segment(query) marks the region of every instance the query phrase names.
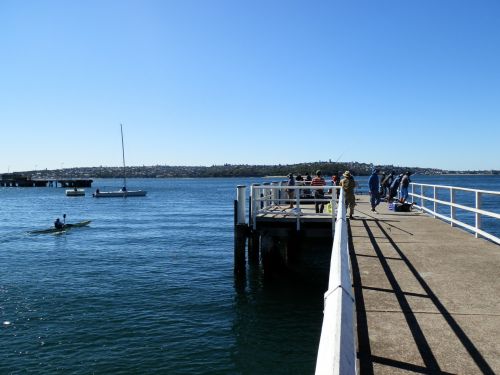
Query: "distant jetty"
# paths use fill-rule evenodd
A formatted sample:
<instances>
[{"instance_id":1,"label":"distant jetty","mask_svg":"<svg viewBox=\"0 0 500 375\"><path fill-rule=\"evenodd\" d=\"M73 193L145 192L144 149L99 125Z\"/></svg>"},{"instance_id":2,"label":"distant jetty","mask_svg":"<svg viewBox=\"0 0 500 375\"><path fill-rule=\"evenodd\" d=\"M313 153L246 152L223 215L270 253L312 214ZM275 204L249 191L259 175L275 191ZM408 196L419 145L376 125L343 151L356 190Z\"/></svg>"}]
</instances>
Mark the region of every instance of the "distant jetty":
<instances>
[{"instance_id":1,"label":"distant jetty","mask_svg":"<svg viewBox=\"0 0 500 375\"><path fill-rule=\"evenodd\" d=\"M19 174L15 173L11 173L7 174L2 174L0 181L0 186L5 187L51 187L74 188L80 188L91 187L93 180L91 179L64 179L54 178L44 179L36 178L38 179L33 179L29 176Z\"/></svg>"}]
</instances>

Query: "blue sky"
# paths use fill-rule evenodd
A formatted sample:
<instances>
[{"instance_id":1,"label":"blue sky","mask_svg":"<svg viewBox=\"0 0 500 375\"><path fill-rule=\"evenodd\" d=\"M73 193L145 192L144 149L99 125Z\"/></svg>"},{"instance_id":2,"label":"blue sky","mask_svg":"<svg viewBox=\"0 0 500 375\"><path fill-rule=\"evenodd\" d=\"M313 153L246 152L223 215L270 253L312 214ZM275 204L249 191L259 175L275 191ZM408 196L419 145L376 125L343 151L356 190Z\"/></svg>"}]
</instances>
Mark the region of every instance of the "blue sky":
<instances>
[{"instance_id":1,"label":"blue sky","mask_svg":"<svg viewBox=\"0 0 500 375\"><path fill-rule=\"evenodd\" d=\"M131 1L0 1L0 133L1 145L0 172L81 166L121 165L120 122L124 125L127 165L283 164L323 160L333 160L453 169L500 169L500 2L496 0L451 0L279 1L189 0Z\"/></svg>"}]
</instances>

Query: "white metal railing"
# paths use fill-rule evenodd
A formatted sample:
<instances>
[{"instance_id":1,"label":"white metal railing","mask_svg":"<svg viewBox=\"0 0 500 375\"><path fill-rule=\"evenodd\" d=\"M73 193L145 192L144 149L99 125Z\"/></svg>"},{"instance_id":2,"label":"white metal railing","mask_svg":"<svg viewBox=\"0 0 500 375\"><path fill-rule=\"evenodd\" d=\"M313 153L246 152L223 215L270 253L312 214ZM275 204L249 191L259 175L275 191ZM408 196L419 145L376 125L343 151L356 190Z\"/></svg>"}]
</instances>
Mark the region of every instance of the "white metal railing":
<instances>
[{"instance_id":1,"label":"white metal railing","mask_svg":"<svg viewBox=\"0 0 500 375\"><path fill-rule=\"evenodd\" d=\"M348 235L346 219L346 210L343 190L341 190L338 211L335 226L330 268L329 283L328 289L324 296L324 316L317 358L315 374L334 375L332 374L351 375L356 374L356 351L354 329L354 317L355 301L353 296L351 278L348 243Z\"/></svg>"},{"instance_id":2,"label":"white metal railing","mask_svg":"<svg viewBox=\"0 0 500 375\"><path fill-rule=\"evenodd\" d=\"M304 185L288 186L280 182L272 182L274 183L253 184L250 191L252 227L256 229L258 215L269 214L278 214L296 218L296 229L300 231L301 223L301 217L303 214L301 207L306 203L320 203L325 205L324 213L307 213L308 216L319 216L323 217L330 216L332 220L332 230L333 228L337 202L336 197L336 191L341 188L338 186L316 186ZM325 198L315 198L313 194L314 190L322 190L331 193L331 196L325 195ZM290 203L293 200L294 208L288 211L282 206ZM288 189L295 191L294 198L290 199L287 193ZM325 208L330 203L331 211Z\"/></svg>"},{"instance_id":3,"label":"white metal railing","mask_svg":"<svg viewBox=\"0 0 500 375\"><path fill-rule=\"evenodd\" d=\"M451 226L460 226L474 233L476 238L482 236L500 245L500 238L492 234L485 231L482 227L482 219L484 216L496 219L500 219L500 214L490 211L482 209L483 196L494 196L500 198L500 192L496 191L489 191L458 187L425 184L411 183L411 191L409 195L416 207L436 218L450 222ZM473 194L474 208L463 204L456 203L457 192L465 192L469 194ZM474 226L457 219L457 210L468 212L474 214ZM438 205L444 205L449 207L449 217L445 214L438 212ZM448 200L438 199L439 194L444 195L448 194ZM426 206L426 202L432 202L431 208ZM427 194L428 190L433 192L429 197Z\"/></svg>"}]
</instances>

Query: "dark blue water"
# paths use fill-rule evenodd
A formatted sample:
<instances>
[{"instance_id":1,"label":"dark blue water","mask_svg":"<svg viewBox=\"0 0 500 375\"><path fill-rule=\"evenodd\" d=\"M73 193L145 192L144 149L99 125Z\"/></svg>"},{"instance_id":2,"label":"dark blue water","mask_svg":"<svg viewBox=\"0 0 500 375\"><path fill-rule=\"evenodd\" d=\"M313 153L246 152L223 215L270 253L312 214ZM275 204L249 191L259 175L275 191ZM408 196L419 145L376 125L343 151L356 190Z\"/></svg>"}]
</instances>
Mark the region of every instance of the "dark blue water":
<instances>
[{"instance_id":1,"label":"dark blue water","mask_svg":"<svg viewBox=\"0 0 500 375\"><path fill-rule=\"evenodd\" d=\"M107 374L300 374L313 372L322 316L322 288L292 279L279 279L266 284L259 269L250 269L246 284L236 284L233 275L233 202L238 184L253 182L248 179L167 179L163 180L131 180L128 187L148 189L147 198L111 199L96 199L89 197L66 197L62 188L0 188L0 374L38 373ZM54 219L67 213L67 222L92 219L91 227L74 229L63 235L27 235L26 231L50 227ZM102 180L94 182L94 188L119 187L121 181Z\"/></svg>"},{"instance_id":2,"label":"dark blue water","mask_svg":"<svg viewBox=\"0 0 500 375\"><path fill-rule=\"evenodd\" d=\"M259 268L249 268L245 282L235 282L233 275L233 202L238 184L248 185L261 179L160 179L156 180L130 180L129 189L148 189L148 197L123 199L94 199L90 197L65 197L63 188L0 188L0 374L93 374L313 374L321 325L324 287L306 279L286 277L265 281ZM415 176L415 182L463 186L500 191L500 177L445 177ZM49 227L55 218L67 214L67 222L92 219L91 227L75 229L63 235L27 235L26 231ZM93 188L120 187L120 180L97 180Z\"/></svg>"}]
</instances>

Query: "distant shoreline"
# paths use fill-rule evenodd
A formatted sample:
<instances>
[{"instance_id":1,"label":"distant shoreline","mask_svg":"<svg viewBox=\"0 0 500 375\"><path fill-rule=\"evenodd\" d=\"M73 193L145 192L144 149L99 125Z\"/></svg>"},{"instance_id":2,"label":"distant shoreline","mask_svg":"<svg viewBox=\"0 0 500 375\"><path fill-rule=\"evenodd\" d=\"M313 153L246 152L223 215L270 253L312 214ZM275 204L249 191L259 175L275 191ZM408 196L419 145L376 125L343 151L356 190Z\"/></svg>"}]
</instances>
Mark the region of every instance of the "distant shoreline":
<instances>
[{"instance_id":1,"label":"distant shoreline","mask_svg":"<svg viewBox=\"0 0 500 375\"><path fill-rule=\"evenodd\" d=\"M165 165L145 166L131 166L125 168L125 173L123 167L79 167L50 170L35 170L0 174L0 179L13 179L26 177L32 179L44 179L56 177L60 179L77 178L123 178L124 173L128 178L206 178L226 177L286 179L289 173L305 175L306 171L312 175L315 171L321 170L324 177L334 175L348 170L355 176L366 176L371 174L373 169L377 168L381 171L393 171L398 174L411 171L416 175L454 176L459 175L500 175L500 170L480 170L470 171L443 170L432 168L406 167L387 165L378 165L354 162L313 162L306 163L283 165L238 165L226 164L207 167L201 166L169 166Z\"/></svg>"}]
</instances>

